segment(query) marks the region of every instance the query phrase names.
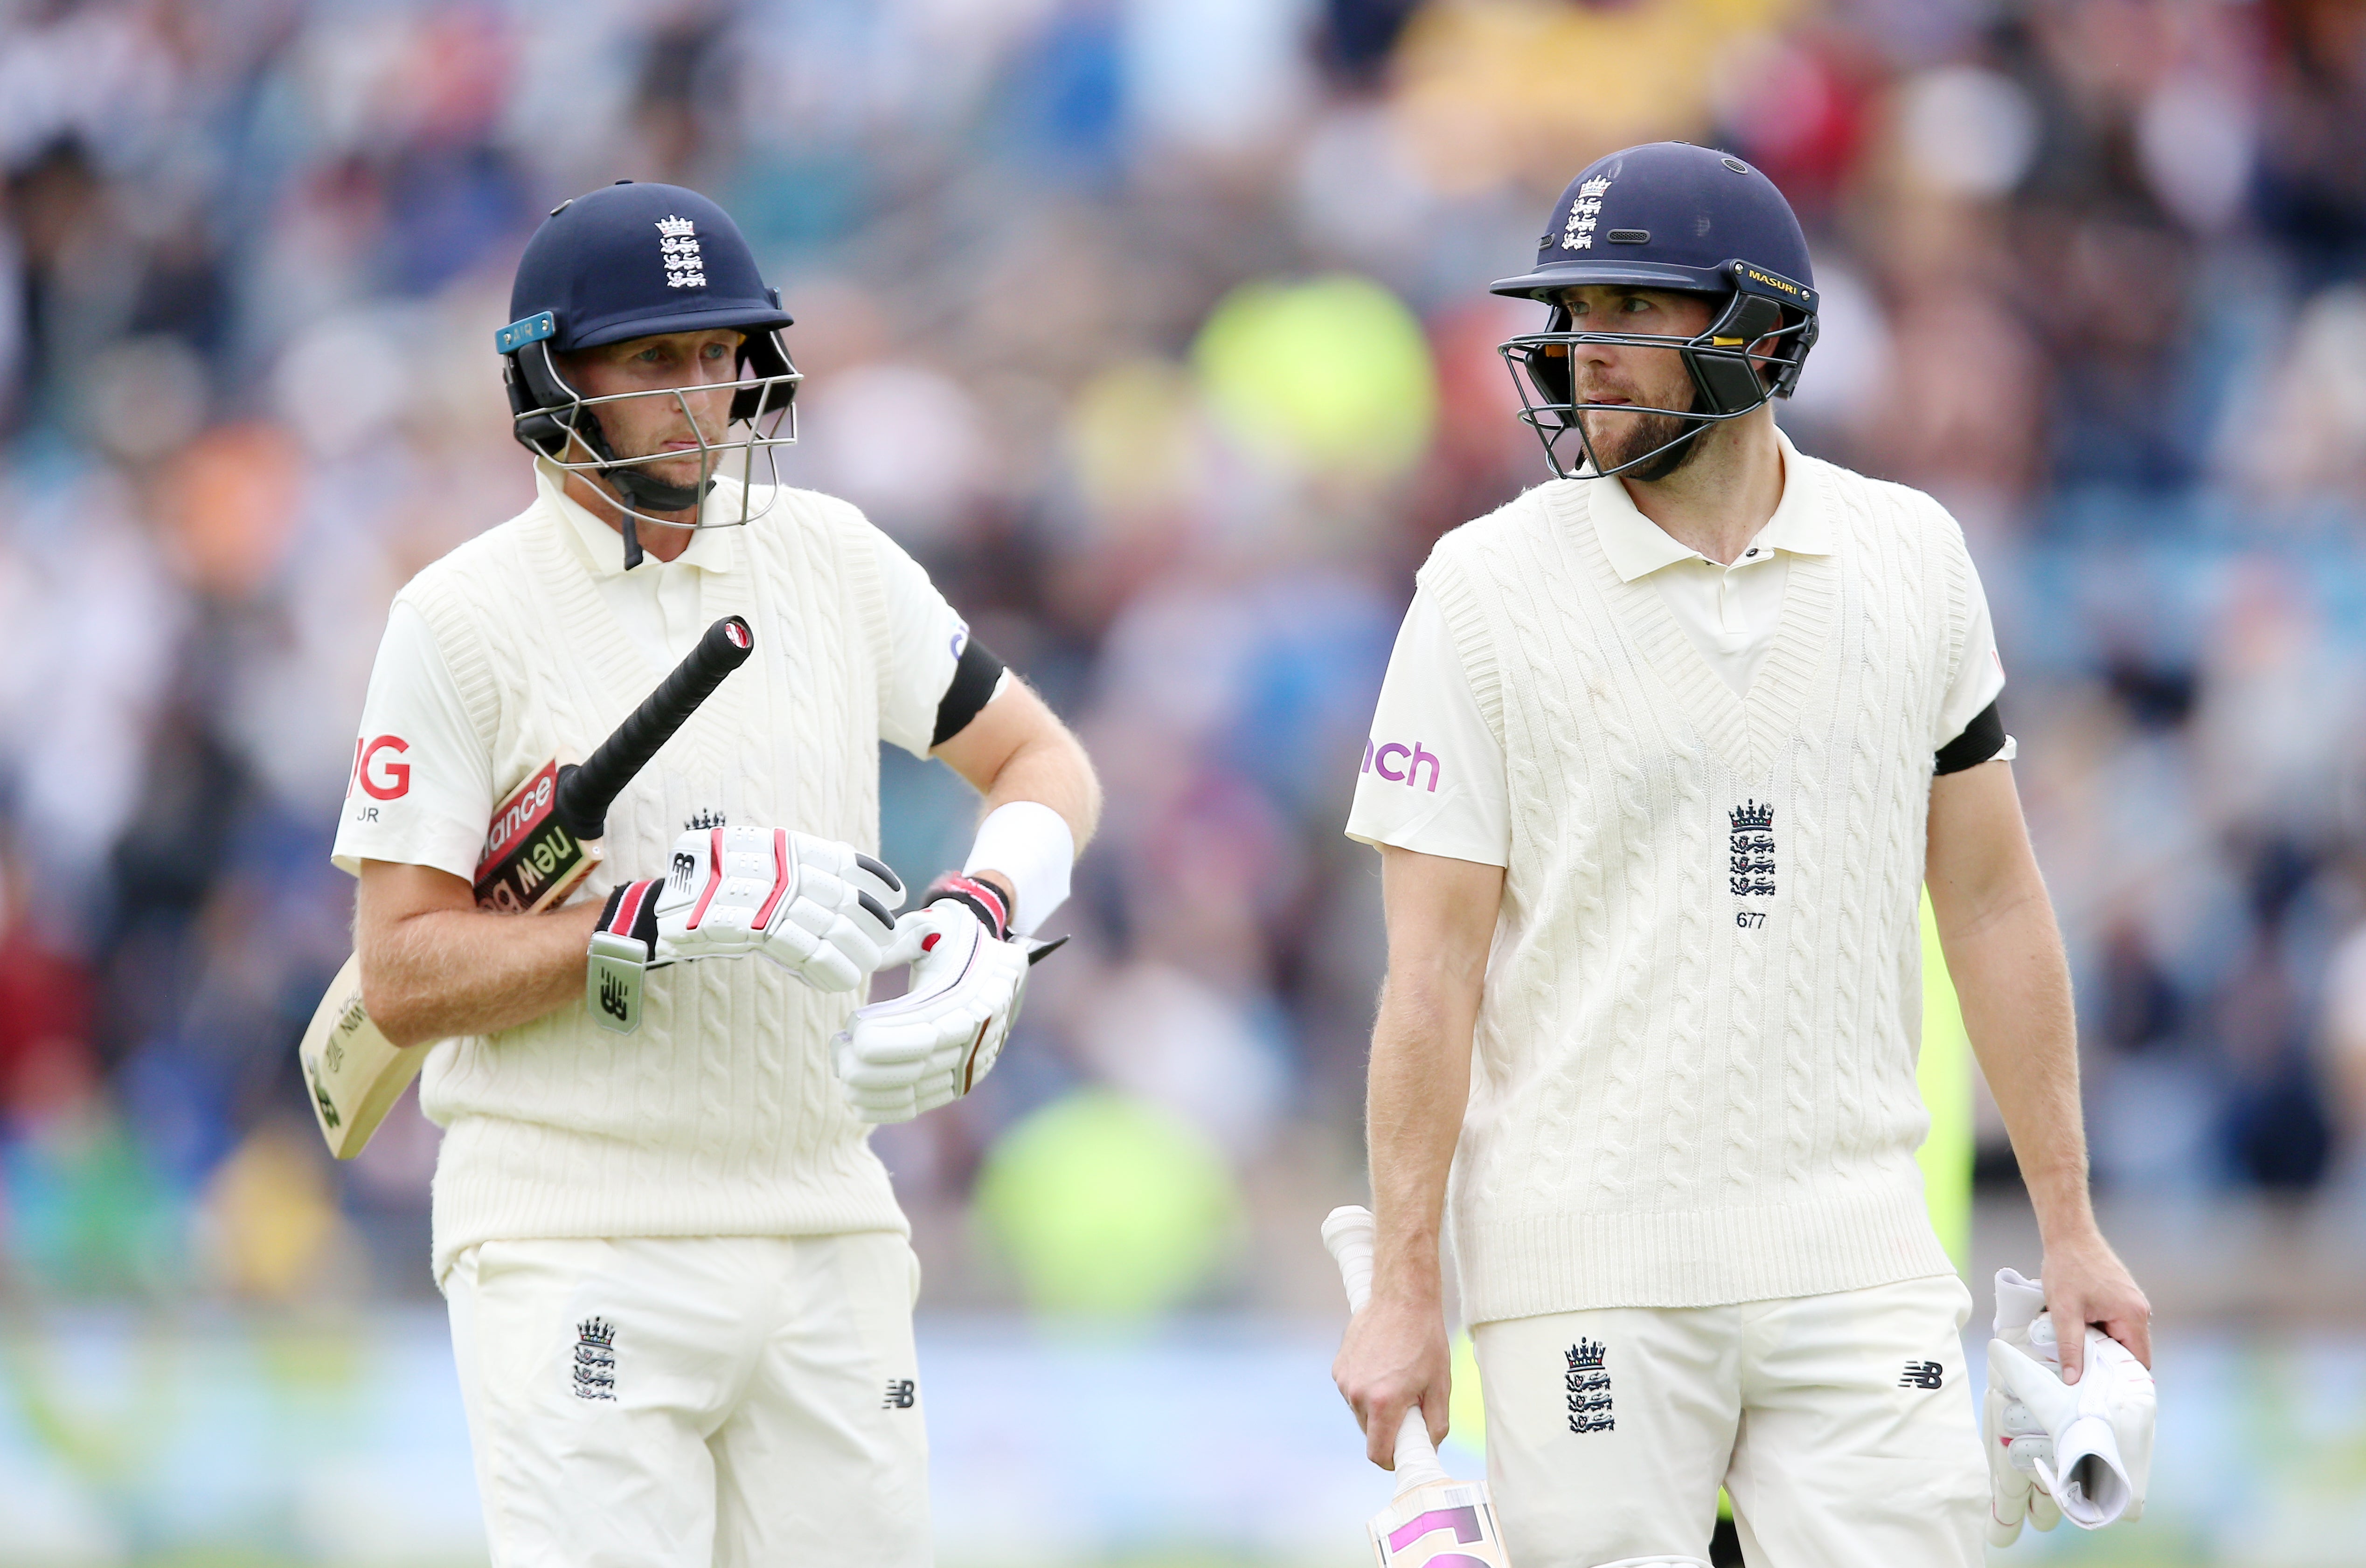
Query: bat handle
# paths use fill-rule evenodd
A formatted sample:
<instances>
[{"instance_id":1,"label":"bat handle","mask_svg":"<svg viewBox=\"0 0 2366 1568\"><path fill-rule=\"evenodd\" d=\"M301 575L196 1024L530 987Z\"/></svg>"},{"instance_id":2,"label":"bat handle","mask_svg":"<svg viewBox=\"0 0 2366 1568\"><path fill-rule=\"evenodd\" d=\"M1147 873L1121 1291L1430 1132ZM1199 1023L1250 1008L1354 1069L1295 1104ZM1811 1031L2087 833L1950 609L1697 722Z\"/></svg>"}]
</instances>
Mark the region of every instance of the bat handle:
<instances>
[{"instance_id":1,"label":"bat handle","mask_svg":"<svg viewBox=\"0 0 2366 1568\"><path fill-rule=\"evenodd\" d=\"M558 818L579 839L596 840L603 836L605 812L628 782L727 676L750 655L753 638L746 620L733 615L715 622L679 666L580 766L561 769L556 808Z\"/></svg>"},{"instance_id":2,"label":"bat handle","mask_svg":"<svg viewBox=\"0 0 2366 1568\"><path fill-rule=\"evenodd\" d=\"M1321 1228L1324 1241L1338 1266L1352 1313L1361 1313L1369 1300L1373 1267L1375 1224L1369 1211L1357 1204L1335 1208ZM1423 1410L1417 1405L1407 1411L1397 1436L1394 1453L1398 1494L1448 1479L1429 1439Z\"/></svg>"}]
</instances>

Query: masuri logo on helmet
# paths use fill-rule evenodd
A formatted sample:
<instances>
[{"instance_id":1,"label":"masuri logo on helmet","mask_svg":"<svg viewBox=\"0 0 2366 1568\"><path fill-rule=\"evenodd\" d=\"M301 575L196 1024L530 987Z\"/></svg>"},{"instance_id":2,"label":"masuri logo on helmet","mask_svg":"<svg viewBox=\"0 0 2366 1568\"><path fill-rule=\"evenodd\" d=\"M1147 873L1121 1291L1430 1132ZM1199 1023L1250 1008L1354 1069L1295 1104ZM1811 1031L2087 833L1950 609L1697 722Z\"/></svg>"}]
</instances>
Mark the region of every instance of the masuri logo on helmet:
<instances>
[{"instance_id":1,"label":"masuri logo on helmet","mask_svg":"<svg viewBox=\"0 0 2366 1568\"><path fill-rule=\"evenodd\" d=\"M1711 425L1754 411L1774 398L1789 396L1817 334L1817 297L1804 234L1787 201L1769 179L1737 158L1683 142L1658 142L1612 152L1580 173L1557 201L1531 271L1491 285L1494 294L1538 299L1551 308L1545 330L1512 337L1500 346L1523 400L1522 420L1537 431L1557 476L1618 474L1643 466L1692 441ZM1575 401L1571 351L1583 342L1670 348L1678 353L1694 384L1690 407L1664 409ZM1586 285L1620 285L1702 295L1712 302L1711 324L1696 337L1575 330L1561 291ZM1667 415L1684 422L1680 435L1606 469L1583 416L1595 411ZM1564 462L1560 443L1574 433L1583 463ZM1596 237L1605 237L1617 250L1595 250Z\"/></svg>"},{"instance_id":2,"label":"masuri logo on helmet","mask_svg":"<svg viewBox=\"0 0 2366 1568\"><path fill-rule=\"evenodd\" d=\"M529 240L514 276L510 323L496 332L517 441L563 470L603 477L623 498L621 522L628 570L643 557L636 526L740 526L763 513L751 508L756 452L777 463L776 448L795 441L794 398L800 378L778 333L794 320L761 277L751 251L730 217L712 200L682 186L623 181L559 204ZM648 463L679 459L679 451L620 457L600 421L600 407L634 398L673 398L690 414L686 386L587 398L566 381L555 355L645 337L722 328L745 332L727 421L747 427L741 439L710 442L691 418L702 465L697 485L673 485L647 471ZM684 512L703 502L728 458L739 457L740 504L735 516L684 524L650 514ZM778 487L776 470L763 507Z\"/></svg>"}]
</instances>

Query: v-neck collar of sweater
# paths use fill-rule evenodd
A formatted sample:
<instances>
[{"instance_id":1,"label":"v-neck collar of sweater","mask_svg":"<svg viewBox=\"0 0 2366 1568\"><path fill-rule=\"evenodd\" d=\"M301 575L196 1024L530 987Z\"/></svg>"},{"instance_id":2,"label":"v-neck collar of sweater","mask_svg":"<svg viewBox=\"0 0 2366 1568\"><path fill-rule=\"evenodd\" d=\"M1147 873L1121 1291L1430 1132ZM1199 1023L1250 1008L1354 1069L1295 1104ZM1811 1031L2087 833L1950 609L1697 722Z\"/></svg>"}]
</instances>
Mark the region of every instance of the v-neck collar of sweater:
<instances>
[{"instance_id":1,"label":"v-neck collar of sweater","mask_svg":"<svg viewBox=\"0 0 2366 1568\"><path fill-rule=\"evenodd\" d=\"M1646 573L1628 578L1612 563L1605 540L1599 494L1606 481L1568 480L1547 487L1543 497L1558 525L1572 540L1636 654L1658 674L1707 744L1736 767L1758 776L1774 767L1784 741L1798 728L1818 666L1830 655L1839 604L1840 573L1829 486L1814 462L1800 455L1786 442L1786 509L1797 500L1802 523L1820 520L1822 553L1797 550L1790 566L1776 636L1744 695L1737 695L1685 634Z\"/></svg>"},{"instance_id":2,"label":"v-neck collar of sweater","mask_svg":"<svg viewBox=\"0 0 2366 1568\"><path fill-rule=\"evenodd\" d=\"M603 690L623 694L646 693L666 674L625 628L598 585L598 578L623 573L621 550L595 549L598 542L585 536L569 511L614 540L618 537L564 495L537 461L537 502L520 518L532 566L572 626L590 633L576 644L591 650ZM745 545L737 528L702 529L676 565L704 551L704 559L690 563L701 568L701 610L707 616L752 615L756 594L749 571L739 568ZM707 505L713 508L728 480L720 480ZM736 492L727 502L737 510Z\"/></svg>"}]
</instances>

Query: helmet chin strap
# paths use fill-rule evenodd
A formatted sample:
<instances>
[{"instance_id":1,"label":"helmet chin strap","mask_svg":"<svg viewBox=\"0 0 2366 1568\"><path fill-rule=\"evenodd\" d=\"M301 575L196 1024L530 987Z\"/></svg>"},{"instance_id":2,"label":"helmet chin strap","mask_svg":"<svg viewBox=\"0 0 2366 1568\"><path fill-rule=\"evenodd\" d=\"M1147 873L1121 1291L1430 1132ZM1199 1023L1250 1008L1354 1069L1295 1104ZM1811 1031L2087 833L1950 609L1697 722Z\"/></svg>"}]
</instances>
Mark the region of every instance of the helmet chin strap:
<instances>
[{"instance_id":1,"label":"helmet chin strap","mask_svg":"<svg viewBox=\"0 0 2366 1568\"><path fill-rule=\"evenodd\" d=\"M619 462L595 413L586 409L571 432L601 463L600 474L620 493L625 503L620 521L625 552L625 569L629 572L639 565L646 554L637 537L636 511L665 513L689 510L698 506L716 484L710 475L694 487L666 483L642 466Z\"/></svg>"},{"instance_id":2,"label":"helmet chin strap","mask_svg":"<svg viewBox=\"0 0 2366 1568\"><path fill-rule=\"evenodd\" d=\"M696 507L712 489L716 480L711 476L695 486L675 485L660 480L639 466L616 464L612 461L602 471L637 510L659 513L684 511Z\"/></svg>"}]
</instances>

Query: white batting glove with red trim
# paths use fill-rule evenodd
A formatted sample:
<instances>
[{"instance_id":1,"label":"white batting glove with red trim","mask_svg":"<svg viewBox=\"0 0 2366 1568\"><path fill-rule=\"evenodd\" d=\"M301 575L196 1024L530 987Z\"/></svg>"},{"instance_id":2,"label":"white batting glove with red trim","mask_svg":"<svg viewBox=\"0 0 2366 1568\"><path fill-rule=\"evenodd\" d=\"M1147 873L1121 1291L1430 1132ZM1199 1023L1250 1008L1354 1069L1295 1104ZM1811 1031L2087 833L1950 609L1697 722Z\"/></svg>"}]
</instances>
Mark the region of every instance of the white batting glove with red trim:
<instances>
[{"instance_id":1,"label":"white batting glove with red trim","mask_svg":"<svg viewBox=\"0 0 2366 1568\"><path fill-rule=\"evenodd\" d=\"M676 841L668 877L623 885L612 893L594 937L592 953L629 960L628 945L637 945L644 969L708 958L754 956L771 960L818 991L857 990L881 963L906 892L900 879L885 865L843 843L778 828L721 826L685 833Z\"/></svg>"},{"instance_id":2,"label":"white batting glove with red trim","mask_svg":"<svg viewBox=\"0 0 2366 1568\"><path fill-rule=\"evenodd\" d=\"M950 876L932 887L929 903L901 920L881 967L911 961L910 987L903 996L861 1008L834 1041L834 1060L845 1098L860 1118L873 1124L908 1120L967 1094L995 1064L1018 1017L1031 961L1055 946L1008 940L1008 911L999 893L986 884Z\"/></svg>"}]
</instances>

